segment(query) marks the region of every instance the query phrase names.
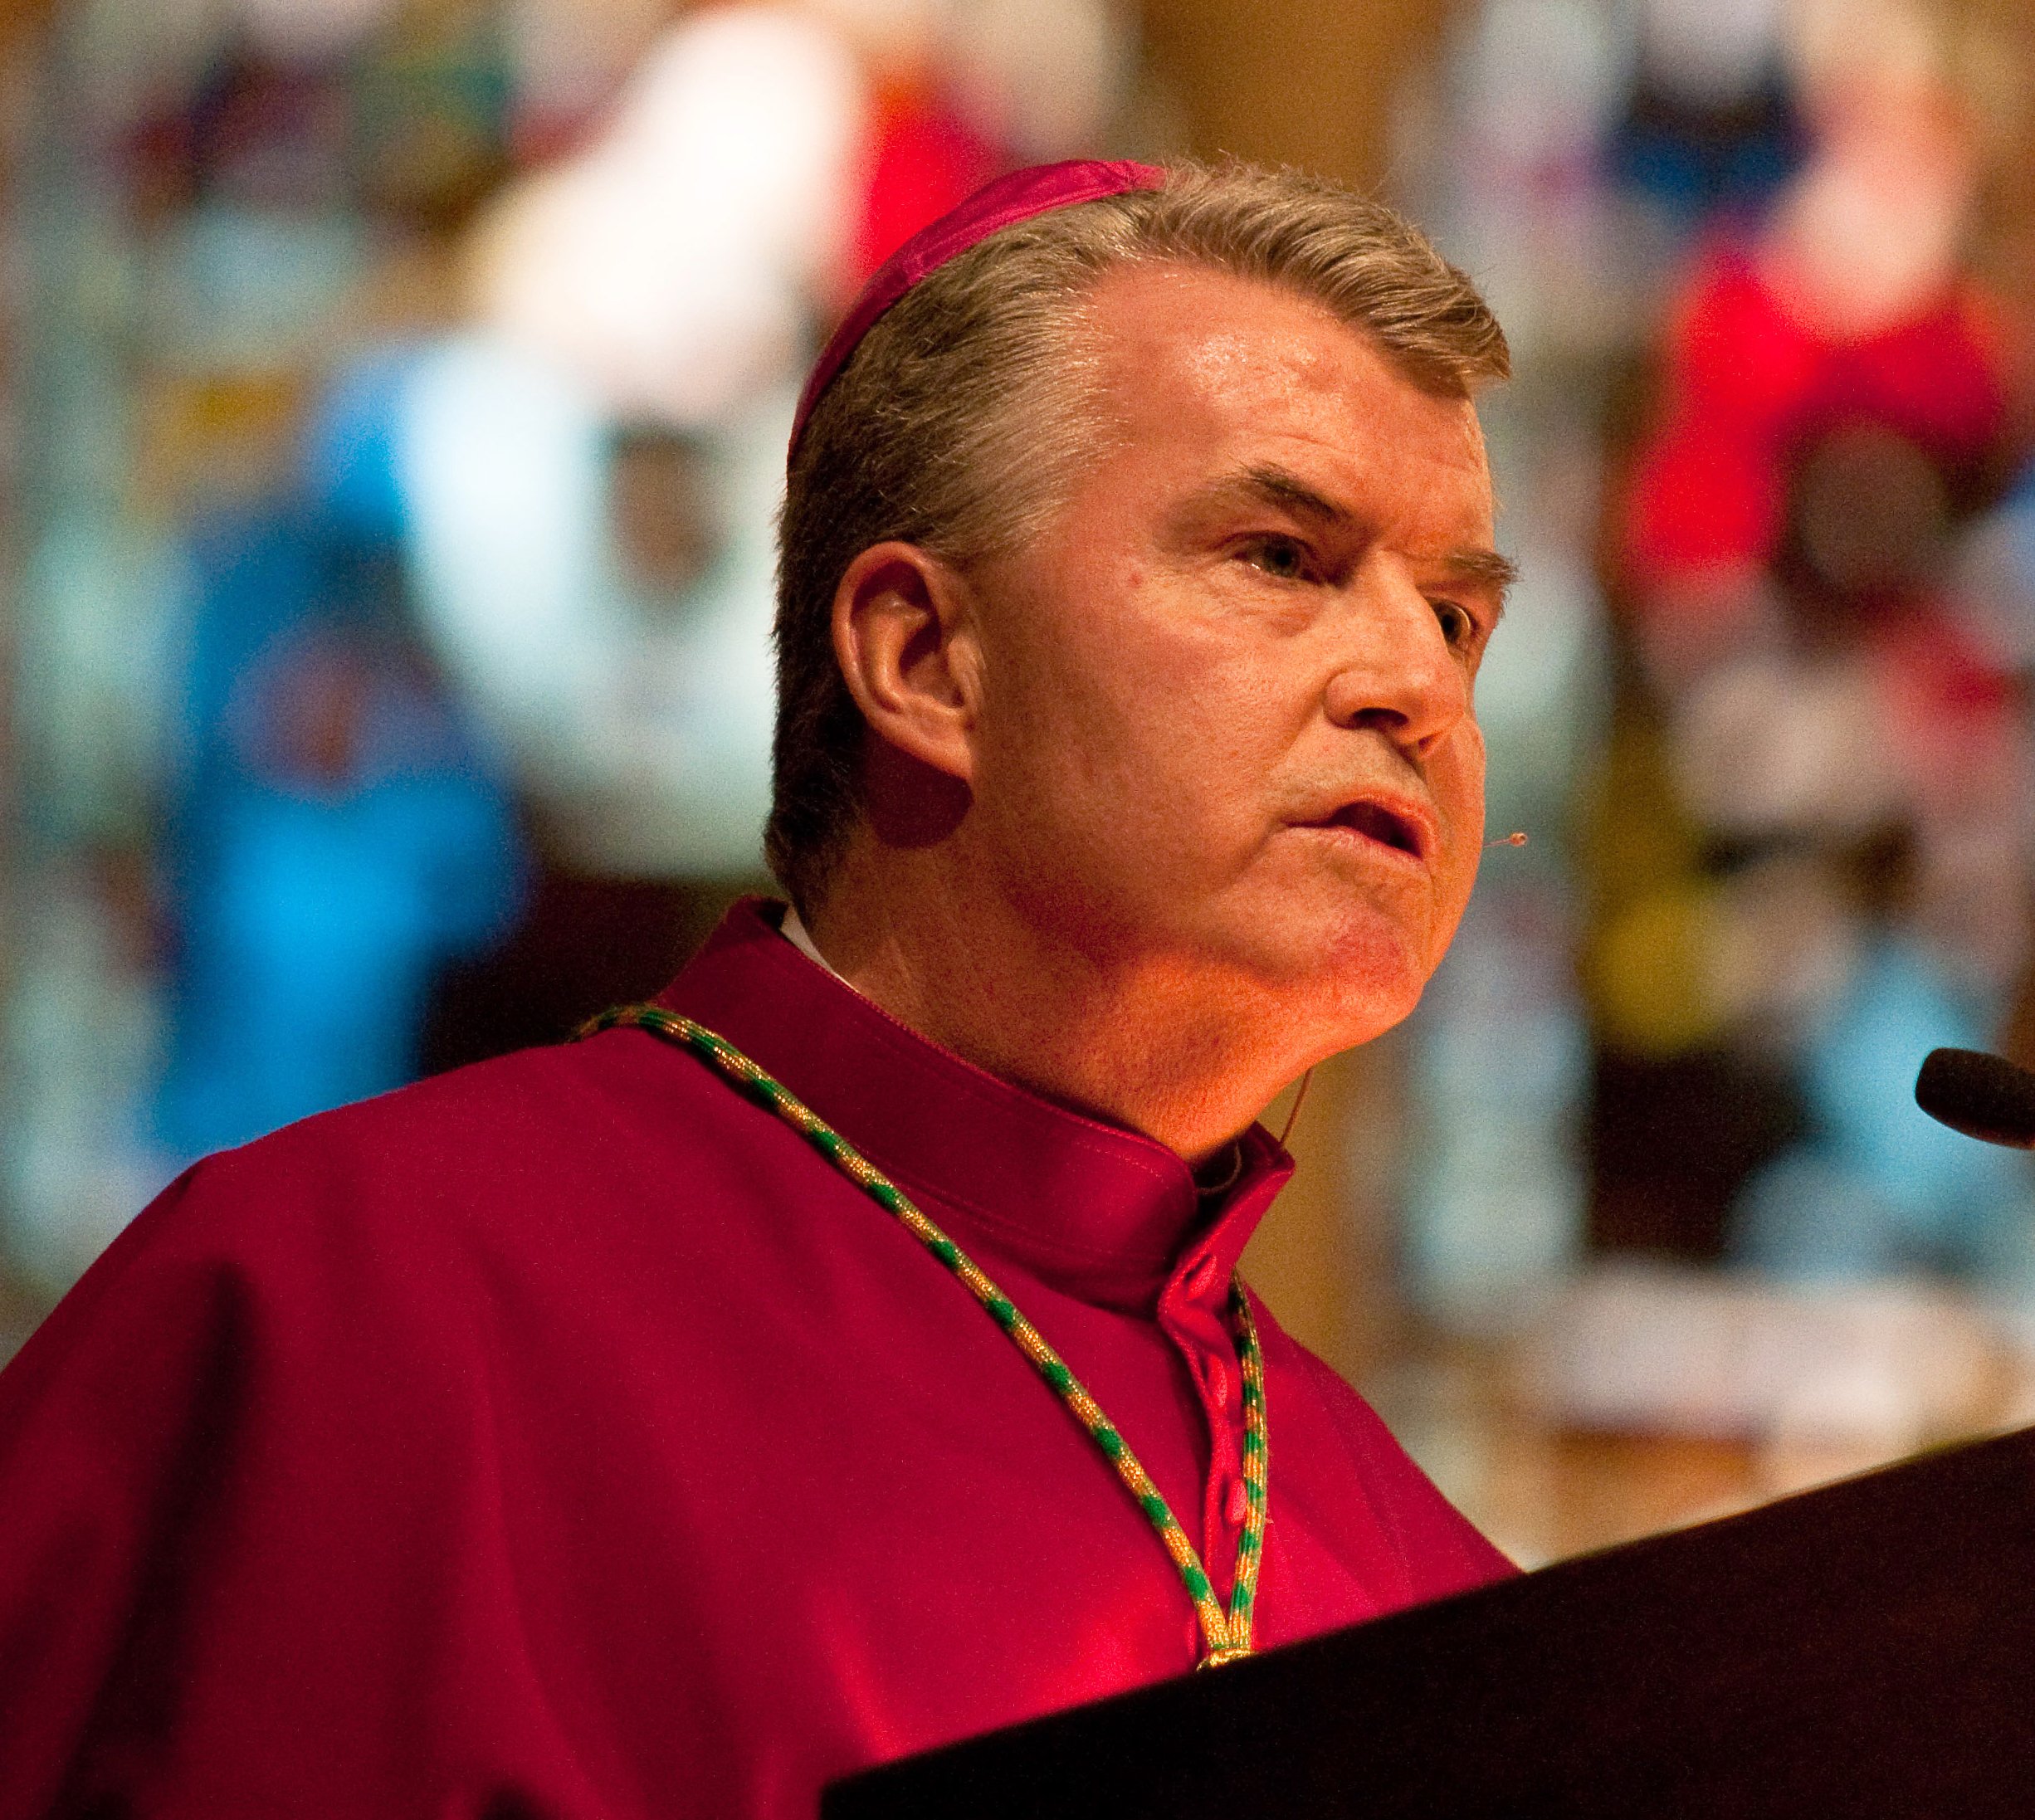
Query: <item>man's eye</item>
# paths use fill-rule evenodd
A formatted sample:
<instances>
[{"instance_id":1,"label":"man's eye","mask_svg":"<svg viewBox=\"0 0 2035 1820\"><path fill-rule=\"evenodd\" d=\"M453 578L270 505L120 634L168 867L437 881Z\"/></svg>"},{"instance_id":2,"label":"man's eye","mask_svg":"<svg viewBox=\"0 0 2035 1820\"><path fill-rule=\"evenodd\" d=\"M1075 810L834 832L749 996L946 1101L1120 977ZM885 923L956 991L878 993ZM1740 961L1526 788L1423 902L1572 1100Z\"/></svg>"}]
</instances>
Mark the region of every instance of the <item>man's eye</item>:
<instances>
[{"instance_id":1,"label":"man's eye","mask_svg":"<svg viewBox=\"0 0 2035 1820\"><path fill-rule=\"evenodd\" d=\"M1247 562L1277 579L1297 579L1304 578L1308 570L1308 554L1305 546L1293 539L1281 537L1269 537L1257 539L1245 547L1242 553Z\"/></svg>"},{"instance_id":2,"label":"man's eye","mask_svg":"<svg viewBox=\"0 0 2035 1820\"><path fill-rule=\"evenodd\" d=\"M1476 622L1472 615L1457 603L1444 600L1433 603L1433 610L1448 644L1452 647L1462 646L1473 641L1476 630Z\"/></svg>"}]
</instances>

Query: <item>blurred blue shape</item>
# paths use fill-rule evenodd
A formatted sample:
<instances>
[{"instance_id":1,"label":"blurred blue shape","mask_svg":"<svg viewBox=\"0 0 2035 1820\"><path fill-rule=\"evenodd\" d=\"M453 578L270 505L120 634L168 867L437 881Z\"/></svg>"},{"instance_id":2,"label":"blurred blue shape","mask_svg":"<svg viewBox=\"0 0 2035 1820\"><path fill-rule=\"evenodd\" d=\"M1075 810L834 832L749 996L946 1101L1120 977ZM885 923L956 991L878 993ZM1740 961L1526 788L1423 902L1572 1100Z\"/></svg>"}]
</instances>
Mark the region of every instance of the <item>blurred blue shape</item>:
<instances>
[{"instance_id":1,"label":"blurred blue shape","mask_svg":"<svg viewBox=\"0 0 2035 1820\"><path fill-rule=\"evenodd\" d=\"M1930 1118L1914 1104L1914 1080L1922 1059L1933 1047L1985 1047L1988 1023L1980 1004L1915 944L1885 936L1875 941L1808 1040L1801 1071L1813 1134L1769 1164L1745 1185L1735 1215L1733 1247L1740 1261L1793 1279L1847 1277L1945 1266L1984 1278L2019 1273L2023 1232L2035 1208L2026 1158L1962 1136Z\"/></svg>"},{"instance_id":2,"label":"blurred blue shape","mask_svg":"<svg viewBox=\"0 0 2035 1820\"><path fill-rule=\"evenodd\" d=\"M304 440L304 490L333 523L364 543L393 548L407 529L398 471L399 433L404 393L422 357L419 349L404 344L376 350L350 364L329 385Z\"/></svg>"},{"instance_id":3,"label":"blurred blue shape","mask_svg":"<svg viewBox=\"0 0 2035 1820\"><path fill-rule=\"evenodd\" d=\"M1409 1024L1421 1139L1409 1152L1400 1260L1408 1291L1428 1316L1455 1331L1496 1331L1532 1316L1540 1296L1572 1271L1584 1236L1584 1186L1577 1157L1578 1117L1588 1089L1588 1037L1566 963L1572 913L1559 880L1523 871L1519 878L1481 883L1450 952Z\"/></svg>"},{"instance_id":4,"label":"blurred blue shape","mask_svg":"<svg viewBox=\"0 0 2035 1820\"><path fill-rule=\"evenodd\" d=\"M158 1139L176 1157L190 1157L249 1139L291 1120L402 1084L415 1075L431 983L442 965L504 934L522 900L524 858L511 807L496 767L447 695L412 632L401 559L388 417L401 390L401 362L383 359L343 373L310 437L303 490L211 522L193 539L193 604L179 699L164 866L174 938L170 1052L157 1105Z\"/></svg>"},{"instance_id":5,"label":"blurred blue shape","mask_svg":"<svg viewBox=\"0 0 2035 1820\"><path fill-rule=\"evenodd\" d=\"M1718 215L1756 214L1800 166L1804 154L1803 134L1789 99L1777 81L1722 107L1708 108L1641 90L1607 148L1611 170L1621 185L1657 202L1680 225L1691 227Z\"/></svg>"},{"instance_id":6,"label":"blurred blue shape","mask_svg":"<svg viewBox=\"0 0 2035 1820\"><path fill-rule=\"evenodd\" d=\"M246 1140L295 1119L398 1086L413 1076L431 979L442 962L499 933L518 899L519 866L512 827L499 793L447 751L438 760L349 782L328 795L251 775L234 780L216 804L216 854L184 927L172 1061L159 1105L159 1134L173 1152L188 1157Z\"/></svg>"}]
</instances>

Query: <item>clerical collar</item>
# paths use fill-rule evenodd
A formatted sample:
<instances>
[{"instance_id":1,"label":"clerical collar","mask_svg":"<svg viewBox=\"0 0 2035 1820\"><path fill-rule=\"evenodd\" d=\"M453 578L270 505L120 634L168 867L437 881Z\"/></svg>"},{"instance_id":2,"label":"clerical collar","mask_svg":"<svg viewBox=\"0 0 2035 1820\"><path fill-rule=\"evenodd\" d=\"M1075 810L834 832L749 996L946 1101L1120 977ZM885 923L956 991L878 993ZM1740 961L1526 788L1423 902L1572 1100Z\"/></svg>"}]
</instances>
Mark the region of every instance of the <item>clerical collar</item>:
<instances>
[{"instance_id":1,"label":"clerical collar","mask_svg":"<svg viewBox=\"0 0 2035 1820\"><path fill-rule=\"evenodd\" d=\"M1195 1171L1196 1193L1203 1202L1227 1194L1240 1180L1247 1162L1242 1143L1232 1140L1214 1160L1206 1174ZM794 905L787 905L784 909L778 931L804 955L851 990L857 990L819 952Z\"/></svg>"},{"instance_id":2,"label":"clerical collar","mask_svg":"<svg viewBox=\"0 0 2035 1820\"><path fill-rule=\"evenodd\" d=\"M799 951L844 985L847 983L817 949L795 905L787 905L779 927L780 933Z\"/></svg>"},{"instance_id":3,"label":"clerical collar","mask_svg":"<svg viewBox=\"0 0 2035 1820\"><path fill-rule=\"evenodd\" d=\"M1092 1301L1146 1305L1171 1272L1191 1266L1197 1277L1225 1283L1251 1232L1291 1171L1291 1158L1262 1127L1253 1126L1240 1141L1243 1161L1236 1185L1213 1211L1200 1201L1186 1163L1152 1139L1086 1116L993 1076L917 1034L845 984L818 956L775 925L776 907L752 898L736 905L697 957L657 1001L717 1032L749 1055L911 1193L939 1201L956 1239L1017 1260L1039 1278Z\"/></svg>"}]
</instances>

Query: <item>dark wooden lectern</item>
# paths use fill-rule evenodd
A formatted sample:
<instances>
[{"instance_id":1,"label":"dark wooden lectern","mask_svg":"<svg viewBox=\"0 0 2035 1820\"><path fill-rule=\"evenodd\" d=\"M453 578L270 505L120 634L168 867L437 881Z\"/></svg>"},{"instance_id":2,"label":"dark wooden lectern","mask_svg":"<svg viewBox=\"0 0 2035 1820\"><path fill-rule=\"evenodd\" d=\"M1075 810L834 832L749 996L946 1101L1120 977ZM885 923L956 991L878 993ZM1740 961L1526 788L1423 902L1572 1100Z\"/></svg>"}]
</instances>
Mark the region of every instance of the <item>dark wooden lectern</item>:
<instances>
[{"instance_id":1,"label":"dark wooden lectern","mask_svg":"<svg viewBox=\"0 0 2035 1820\"><path fill-rule=\"evenodd\" d=\"M1566 1563L1515 1581L881 1768L830 1788L823 1820L939 1815L957 1820L1252 1817L1634 1817L1911 1816L1926 1820L2035 1819L2035 1430L1940 1453L1716 1523Z\"/></svg>"}]
</instances>

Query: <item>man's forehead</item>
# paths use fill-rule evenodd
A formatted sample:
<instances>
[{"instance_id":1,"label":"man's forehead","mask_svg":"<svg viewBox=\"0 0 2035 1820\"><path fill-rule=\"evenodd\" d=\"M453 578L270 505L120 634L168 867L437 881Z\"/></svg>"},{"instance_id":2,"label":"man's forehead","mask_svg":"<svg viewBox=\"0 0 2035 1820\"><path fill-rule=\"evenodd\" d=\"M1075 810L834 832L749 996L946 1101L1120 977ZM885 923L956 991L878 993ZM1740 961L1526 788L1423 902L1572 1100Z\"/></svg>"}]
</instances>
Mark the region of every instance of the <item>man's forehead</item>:
<instances>
[{"instance_id":1,"label":"man's forehead","mask_svg":"<svg viewBox=\"0 0 2035 1820\"><path fill-rule=\"evenodd\" d=\"M1482 442L1474 410L1466 398L1439 395L1418 383L1366 329L1342 319L1323 302L1287 285L1188 261L1143 261L1115 269L1099 280L1081 315L1102 388L1160 411L1176 409L1198 393L1232 406L1243 399L1305 412L1332 411L1344 394L1362 392L1368 408L1388 402L1428 418L1453 420L1468 451L1481 459ZM1152 395L1155 384L1167 388L1164 401Z\"/></svg>"},{"instance_id":2,"label":"man's forehead","mask_svg":"<svg viewBox=\"0 0 2035 1820\"><path fill-rule=\"evenodd\" d=\"M1114 272L1098 284L1087 314L1096 388L1119 447L1167 464L1177 485L1198 490L1224 481L1239 488L1267 475L1284 476L1292 493L1309 492L1351 511L1358 494L1375 495L1380 488L1418 495L1423 515L1488 520L1493 510L1482 435L1469 399L1437 394L1413 381L1369 333L1290 288L1200 266L1153 263Z\"/></svg>"},{"instance_id":3,"label":"man's forehead","mask_svg":"<svg viewBox=\"0 0 2035 1820\"><path fill-rule=\"evenodd\" d=\"M1155 340L1173 348L1188 367L1217 370L1239 360L1261 361L1281 353L1310 359L1309 342L1322 334L1368 342L1359 329L1344 322L1324 303L1287 285L1195 260L1148 259L1125 262L1103 273L1092 285L1085 315L1105 347L1130 353Z\"/></svg>"}]
</instances>

